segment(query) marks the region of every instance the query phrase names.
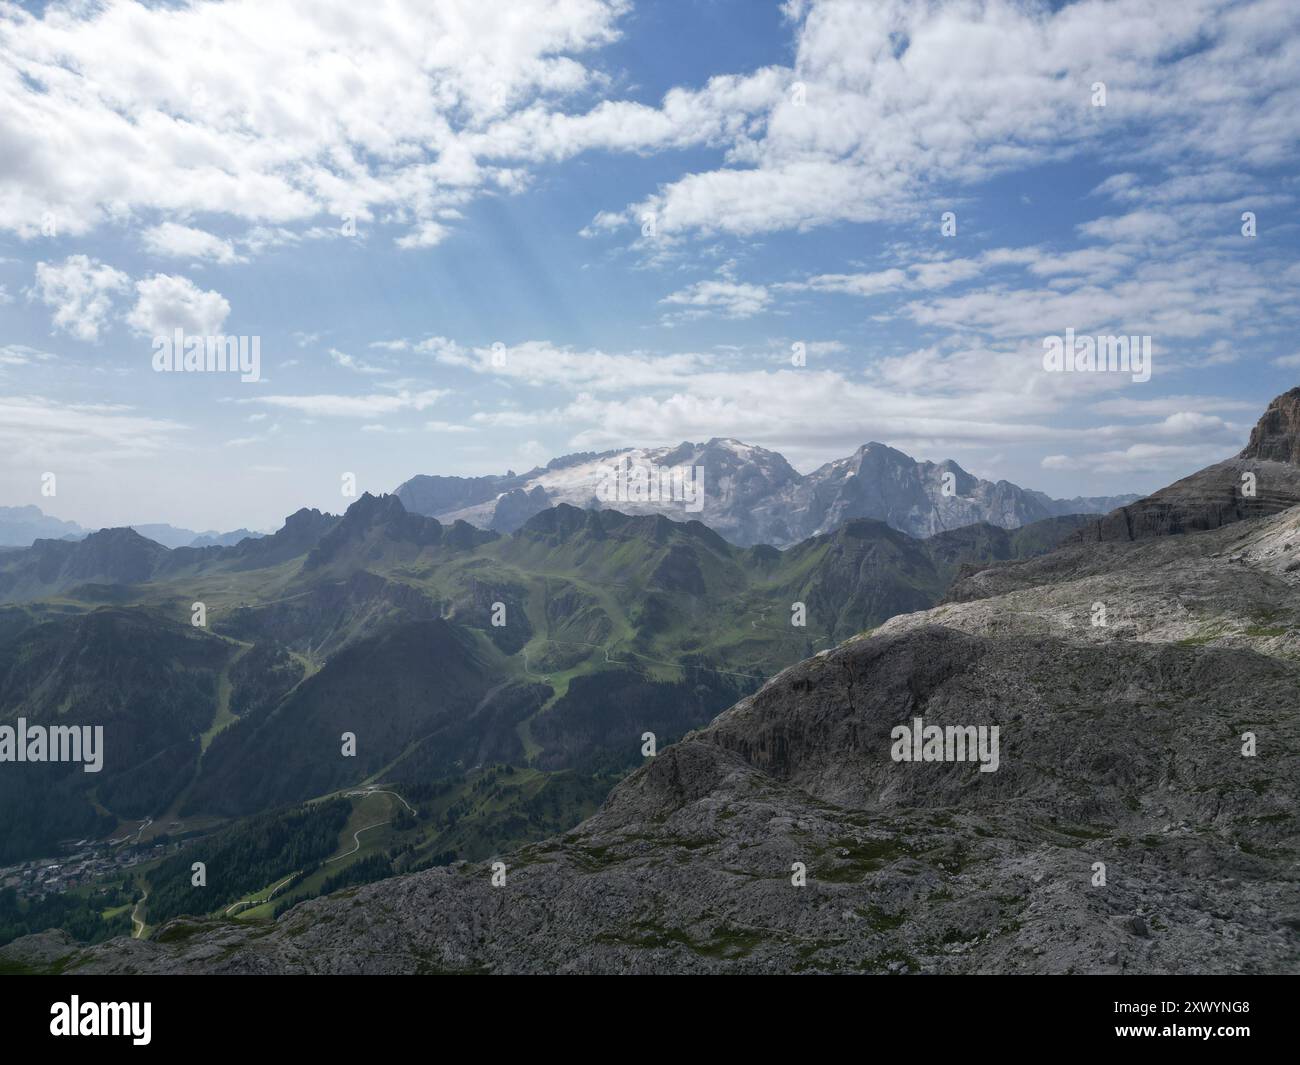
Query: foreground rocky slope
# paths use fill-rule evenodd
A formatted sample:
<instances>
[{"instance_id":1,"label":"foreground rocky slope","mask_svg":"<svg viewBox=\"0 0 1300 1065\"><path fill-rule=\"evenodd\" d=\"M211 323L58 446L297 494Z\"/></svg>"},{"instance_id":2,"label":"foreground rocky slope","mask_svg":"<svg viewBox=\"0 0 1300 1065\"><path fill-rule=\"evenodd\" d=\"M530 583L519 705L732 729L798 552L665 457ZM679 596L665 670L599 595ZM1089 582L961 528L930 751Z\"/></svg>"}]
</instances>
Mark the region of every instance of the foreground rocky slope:
<instances>
[{"instance_id":1,"label":"foreground rocky slope","mask_svg":"<svg viewBox=\"0 0 1300 1065\"><path fill-rule=\"evenodd\" d=\"M977 635L1057 636L1104 646L1125 640L1234 648L1300 660L1300 510L1299 506L1271 517L1188 536L1067 546L1041 558L988 567L971 567L950 589L943 604L932 610L892 618L875 631L893 635L936 622Z\"/></svg>"}]
</instances>

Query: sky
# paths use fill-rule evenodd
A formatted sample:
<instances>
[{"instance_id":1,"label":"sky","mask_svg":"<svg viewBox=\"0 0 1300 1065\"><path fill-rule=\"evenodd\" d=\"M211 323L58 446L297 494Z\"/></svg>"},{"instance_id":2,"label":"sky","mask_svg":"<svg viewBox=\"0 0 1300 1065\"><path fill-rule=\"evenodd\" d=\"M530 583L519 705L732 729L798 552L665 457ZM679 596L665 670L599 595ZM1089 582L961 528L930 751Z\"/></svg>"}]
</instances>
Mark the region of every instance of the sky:
<instances>
[{"instance_id":1,"label":"sky","mask_svg":"<svg viewBox=\"0 0 1300 1065\"><path fill-rule=\"evenodd\" d=\"M1269 399L1300 382L1300 167L1300 6L1292 0L1083 0L1077 3L685 0L351 0L18 4L0 2L0 505L29 505L90 527L162 521L195 529L273 528L302 505L340 513L344 473L369 492L390 491L412 475L519 472L570 452L730 437L778 451L805 473L872 440L1063 497L1149 491L1238 451ZM1151 375L1045 369L1046 337L1150 336ZM157 339L243 336L260 351L259 374L157 371Z\"/></svg>"}]
</instances>

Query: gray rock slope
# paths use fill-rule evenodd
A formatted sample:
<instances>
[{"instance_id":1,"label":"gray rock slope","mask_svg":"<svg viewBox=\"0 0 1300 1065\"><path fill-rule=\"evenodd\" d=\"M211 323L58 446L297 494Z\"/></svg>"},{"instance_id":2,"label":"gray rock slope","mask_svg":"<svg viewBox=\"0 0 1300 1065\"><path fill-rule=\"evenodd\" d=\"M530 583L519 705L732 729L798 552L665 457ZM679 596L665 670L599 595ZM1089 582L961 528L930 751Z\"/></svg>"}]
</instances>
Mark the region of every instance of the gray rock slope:
<instances>
[{"instance_id":1,"label":"gray rock slope","mask_svg":"<svg viewBox=\"0 0 1300 1065\"><path fill-rule=\"evenodd\" d=\"M1152 538L1140 541L1069 544L1050 554L1021 563L970 568L950 588L943 603L930 611L895 616L874 631L893 635L935 622L976 635L1051 636L1103 646L1122 640L1237 649L1290 660L1300 659L1300 506L1267 518L1247 521L1188 536Z\"/></svg>"}]
</instances>

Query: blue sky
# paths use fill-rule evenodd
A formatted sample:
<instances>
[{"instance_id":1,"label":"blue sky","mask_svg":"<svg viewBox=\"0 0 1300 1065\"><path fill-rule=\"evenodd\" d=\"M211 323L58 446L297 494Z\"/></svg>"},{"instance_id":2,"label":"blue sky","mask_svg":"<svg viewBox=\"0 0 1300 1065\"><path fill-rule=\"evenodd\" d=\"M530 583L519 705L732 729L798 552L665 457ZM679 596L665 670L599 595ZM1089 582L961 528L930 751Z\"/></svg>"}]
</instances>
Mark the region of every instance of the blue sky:
<instances>
[{"instance_id":1,"label":"blue sky","mask_svg":"<svg viewBox=\"0 0 1300 1065\"><path fill-rule=\"evenodd\" d=\"M1063 496L1150 490L1238 450L1266 402L1300 378L1300 231L1296 220L1300 95L1300 13L1293 2L895 3L858 1L665 3L577 0L368 4L266 2L0 6L0 448L0 505L30 504L90 526L161 521L197 528L272 527L299 505L341 511L340 475L354 472L362 489L388 491L413 474L517 471L571 451L731 436L780 451L804 471L872 440ZM1152 380L1112 373L1052 374L1042 368L1043 338L1074 332L1152 336ZM262 377L153 371L152 339L180 327L189 335L259 336ZM44 472L57 474L57 496L41 497Z\"/></svg>"}]
</instances>

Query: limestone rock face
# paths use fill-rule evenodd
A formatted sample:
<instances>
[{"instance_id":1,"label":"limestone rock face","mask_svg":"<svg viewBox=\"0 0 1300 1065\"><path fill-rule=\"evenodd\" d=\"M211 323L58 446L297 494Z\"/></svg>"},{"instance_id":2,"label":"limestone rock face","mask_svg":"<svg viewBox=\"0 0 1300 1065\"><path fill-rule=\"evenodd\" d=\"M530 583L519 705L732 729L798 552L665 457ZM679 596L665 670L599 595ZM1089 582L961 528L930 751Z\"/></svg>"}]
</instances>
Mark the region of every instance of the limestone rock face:
<instances>
[{"instance_id":1,"label":"limestone rock face","mask_svg":"<svg viewBox=\"0 0 1300 1065\"><path fill-rule=\"evenodd\" d=\"M1274 514L1300 503L1300 468L1286 463L1238 457L1206 468L1137 502L1118 508L1080 531L1075 537L1082 541L1133 540L1206 531L1244 520ZM1244 474L1254 475L1254 496L1243 492Z\"/></svg>"},{"instance_id":2,"label":"limestone rock face","mask_svg":"<svg viewBox=\"0 0 1300 1065\"><path fill-rule=\"evenodd\" d=\"M1275 398L1252 432L1249 443L1237 457L1212 465L1140 500L1115 509L1077 534L1077 541L1133 540L1205 531L1245 520L1274 514L1300 503L1300 387Z\"/></svg>"},{"instance_id":3,"label":"limestone rock face","mask_svg":"<svg viewBox=\"0 0 1300 1065\"><path fill-rule=\"evenodd\" d=\"M1244 459L1257 459L1300 465L1300 388L1294 388L1273 400L1266 412L1252 432L1249 442L1240 457Z\"/></svg>"}]
</instances>

